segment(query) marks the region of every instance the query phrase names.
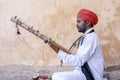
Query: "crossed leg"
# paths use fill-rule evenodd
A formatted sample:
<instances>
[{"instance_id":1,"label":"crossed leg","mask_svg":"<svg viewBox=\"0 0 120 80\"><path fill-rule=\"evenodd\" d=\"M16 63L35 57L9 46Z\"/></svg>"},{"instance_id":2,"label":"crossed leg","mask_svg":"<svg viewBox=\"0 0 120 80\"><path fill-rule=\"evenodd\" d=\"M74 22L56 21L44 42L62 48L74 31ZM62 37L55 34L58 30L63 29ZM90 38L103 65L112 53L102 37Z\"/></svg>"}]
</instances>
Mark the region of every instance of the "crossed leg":
<instances>
[{"instance_id":1,"label":"crossed leg","mask_svg":"<svg viewBox=\"0 0 120 80\"><path fill-rule=\"evenodd\" d=\"M84 75L81 71L77 70L72 71L62 72L57 72L52 75L52 80L86 80L85 76Z\"/></svg>"}]
</instances>

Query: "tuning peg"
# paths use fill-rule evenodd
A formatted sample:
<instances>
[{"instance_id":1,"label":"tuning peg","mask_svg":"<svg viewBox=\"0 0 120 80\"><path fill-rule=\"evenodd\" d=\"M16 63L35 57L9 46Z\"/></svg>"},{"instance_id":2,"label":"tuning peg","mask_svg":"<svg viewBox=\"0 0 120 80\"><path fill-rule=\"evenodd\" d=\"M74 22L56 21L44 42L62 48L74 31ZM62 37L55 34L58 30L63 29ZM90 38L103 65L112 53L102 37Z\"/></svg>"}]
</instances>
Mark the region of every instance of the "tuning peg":
<instances>
[{"instance_id":1,"label":"tuning peg","mask_svg":"<svg viewBox=\"0 0 120 80\"><path fill-rule=\"evenodd\" d=\"M39 33L38 29L36 32Z\"/></svg>"},{"instance_id":2,"label":"tuning peg","mask_svg":"<svg viewBox=\"0 0 120 80\"><path fill-rule=\"evenodd\" d=\"M33 27L34 26L31 26L31 30Z\"/></svg>"},{"instance_id":3,"label":"tuning peg","mask_svg":"<svg viewBox=\"0 0 120 80\"><path fill-rule=\"evenodd\" d=\"M18 18L19 21L22 21L20 20L22 19Z\"/></svg>"},{"instance_id":4,"label":"tuning peg","mask_svg":"<svg viewBox=\"0 0 120 80\"><path fill-rule=\"evenodd\" d=\"M17 16L14 17L17 18Z\"/></svg>"}]
</instances>

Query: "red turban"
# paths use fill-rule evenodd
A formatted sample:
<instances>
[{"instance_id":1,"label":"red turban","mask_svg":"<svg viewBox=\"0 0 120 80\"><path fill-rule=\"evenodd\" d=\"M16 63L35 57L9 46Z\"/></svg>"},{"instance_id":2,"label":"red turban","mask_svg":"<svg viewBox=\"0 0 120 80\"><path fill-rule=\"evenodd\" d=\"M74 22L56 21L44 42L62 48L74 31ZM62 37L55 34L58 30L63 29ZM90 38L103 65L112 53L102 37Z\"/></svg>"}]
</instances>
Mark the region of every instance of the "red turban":
<instances>
[{"instance_id":1,"label":"red turban","mask_svg":"<svg viewBox=\"0 0 120 80\"><path fill-rule=\"evenodd\" d=\"M97 24L98 20L98 19L97 15L93 12L89 10L85 9L83 9L79 11L77 15L78 18L82 18L81 19L90 21L93 25Z\"/></svg>"}]
</instances>

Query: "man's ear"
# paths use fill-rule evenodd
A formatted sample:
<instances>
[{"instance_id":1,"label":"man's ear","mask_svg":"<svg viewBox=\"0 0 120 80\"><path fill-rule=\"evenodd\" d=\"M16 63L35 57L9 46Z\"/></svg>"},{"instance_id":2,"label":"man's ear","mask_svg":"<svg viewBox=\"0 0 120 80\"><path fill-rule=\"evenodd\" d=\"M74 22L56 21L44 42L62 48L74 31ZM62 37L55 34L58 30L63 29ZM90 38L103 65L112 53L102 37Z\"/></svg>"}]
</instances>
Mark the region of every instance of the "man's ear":
<instances>
[{"instance_id":1,"label":"man's ear","mask_svg":"<svg viewBox=\"0 0 120 80\"><path fill-rule=\"evenodd\" d=\"M91 24L91 22L90 21L86 21L86 26L90 26Z\"/></svg>"}]
</instances>

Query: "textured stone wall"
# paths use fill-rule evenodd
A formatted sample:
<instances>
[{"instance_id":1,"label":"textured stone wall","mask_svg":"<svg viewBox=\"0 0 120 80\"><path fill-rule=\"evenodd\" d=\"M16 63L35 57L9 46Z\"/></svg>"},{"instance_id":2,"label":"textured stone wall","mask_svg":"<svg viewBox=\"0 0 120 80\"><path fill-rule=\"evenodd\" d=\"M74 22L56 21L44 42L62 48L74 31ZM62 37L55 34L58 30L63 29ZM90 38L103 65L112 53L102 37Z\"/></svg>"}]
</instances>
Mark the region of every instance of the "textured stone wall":
<instances>
[{"instance_id":1,"label":"textured stone wall","mask_svg":"<svg viewBox=\"0 0 120 80\"><path fill-rule=\"evenodd\" d=\"M17 16L24 20L27 24L35 26L33 28L50 37L58 43L68 49L77 37L79 37L81 34L78 33L75 26L76 24L76 15L79 10L83 8L87 8L92 10L98 14L99 18L99 22L95 27L95 29L98 34L100 38L104 56L105 62L105 66L120 64L120 35L119 37L120 31L120 0L68 0L0 0L0 65L29 65L50 66L54 66L59 65L60 62L55 53L48 45L44 44L42 40L31 34L27 31L21 28L20 27L21 36L16 36L16 31L15 24L9 20L13 16Z\"/></svg>"}]
</instances>

